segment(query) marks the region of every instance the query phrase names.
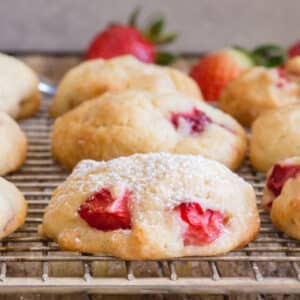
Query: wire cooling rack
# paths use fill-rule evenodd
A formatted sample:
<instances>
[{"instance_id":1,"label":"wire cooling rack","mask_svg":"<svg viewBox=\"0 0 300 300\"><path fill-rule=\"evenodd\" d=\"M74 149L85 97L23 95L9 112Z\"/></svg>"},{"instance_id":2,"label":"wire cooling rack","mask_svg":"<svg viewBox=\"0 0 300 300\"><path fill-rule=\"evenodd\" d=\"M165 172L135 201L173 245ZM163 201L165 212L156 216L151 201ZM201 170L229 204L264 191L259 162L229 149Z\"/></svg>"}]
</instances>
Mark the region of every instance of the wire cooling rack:
<instances>
[{"instance_id":1,"label":"wire cooling rack","mask_svg":"<svg viewBox=\"0 0 300 300\"><path fill-rule=\"evenodd\" d=\"M15 183L23 192L29 204L29 212L25 226L1 242L0 251L0 293L36 292L43 293L61 293L80 292L110 294L182 293L187 294L203 293L208 294L250 293L283 293L287 294L300 293L300 242L290 239L274 229L267 214L260 209L260 215L262 224L260 233L257 239L246 247L224 256L212 257L192 257L161 261L135 262L122 261L112 257L91 255L60 251L57 245L50 241L40 238L37 233L37 227L41 222L43 213L54 188L66 178L67 174L52 160L50 151L49 138L53 121L47 115L47 100L44 100L41 112L33 118L23 122L21 127L26 131L29 141L29 149L27 161L21 170L6 178ZM255 187L259 202L261 197L264 179L263 175L255 172L247 160L239 173Z\"/></svg>"}]
</instances>

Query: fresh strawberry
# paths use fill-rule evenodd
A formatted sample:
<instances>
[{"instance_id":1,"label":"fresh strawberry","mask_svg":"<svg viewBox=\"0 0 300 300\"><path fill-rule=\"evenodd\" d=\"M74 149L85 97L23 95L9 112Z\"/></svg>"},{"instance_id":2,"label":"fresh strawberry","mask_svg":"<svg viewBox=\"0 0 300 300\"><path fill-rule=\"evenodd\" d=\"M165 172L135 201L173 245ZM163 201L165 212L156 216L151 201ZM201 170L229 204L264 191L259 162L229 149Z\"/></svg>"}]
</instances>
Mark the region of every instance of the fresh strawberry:
<instances>
[{"instance_id":1,"label":"fresh strawberry","mask_svg":"<svg viewBox=\"0 0 300 300\"><path fill-rule=\"evenodd\" d=\"M287 51L288 51L288 57L291 58L292 58L296 56L300 56L300 41L298 41L290 47Z\"/></svg>"},{"instance_id":2,"label":"fresh strawberry","mask_svg":"<svg viewBox=\"0 0 300 300\"><path fill-rule=\"evenodd\" d=\"M214 241L220 236L223 231L225 222L225 218L224 214L218 211L209 209L203 210L200 204L195 202L191 202L187 203L183 203L176 207L175 209L179 214L183 222L186 223L187 227L184 233L184 243L186 246L190 245L199 246L203 245L208 244Z\"/></svg>"},{"instance_id":3,"label":"fresh strawberry","mask_svg":"<svg viewBox=\"0 0 300 300\"><path fill-rule=\"evenodd\" d=\"M90 226L99 230L108 231L120 229L130 229L131 225L130 212L128 207L128 203L131 193L130 191L126 190L122 196L116 199L114 199L109 189L107 188L102 188L101 190L94 193L81 205L78 211L81 218L87 222Z\"/></svg>"},{"instance_id":4,"label":"fresh strawberry","mask_svg":"<svg viewBox=\"0 0 300 300\"><path fill-rule=\"evenodd\" d=\"M134 56L141 61L147 63L152 63L156 62L162 64L167 64L174 60L175 56L169 53L163 52L158 52L156 46L169 43L175 39L177 35L173 33L163 33L164 25L164 20L160 17L148 26L145 31L141 31L136 27L136 23L139 11L140 10L135 10L130 19L129 25L123 24L118 24L112 25L97 34L90 44L85 55L85 59L91 59L100 58L109 59L114 57L128 54Z\"/></svg>"},{"instance_id":5,"label":"fresh strawberry","mask_svg":"<svg viewBox=\"0 0 300 300\"><path fill-rule=\"evenodd\" d=\"M245 54L241 51L234 49L225 49L205 56L198 61L192 68L190 74L196 81L199 85L203 93L204 98L208 101L214 101L218 100L223 90L227 85L230 81L234 79L241 74L244 69L253 65L252 60Z\"/></svg>"},{"instance_id":6,"label":"fresh strawberry","mask_svg":"<svg viewBox=\"0 0 300 300\"><path fill-rule=\"evenodd\" d=\"M212 120L203 112L196 108L192 108L194 109L190 112L189 112L172 113L171 117L171 121L176 129L187 134L195 134L200 133L204 130L206 125L212 122Z\"/></svg>"},{"instance_id":7,"label":"fresh strawberry","mask_svg":"<svg viewBox=\"0 0 300 300\"><path fill-rule=\"evenodd\" d=\"M284 185L289 178L292 178L297 176L300 172L300 165L284 165L276 164L273 168L271 173L268 179L267 184L268 189L273 192L275 196L281 195L280 194Z\"/></svg>"}]
</instances>

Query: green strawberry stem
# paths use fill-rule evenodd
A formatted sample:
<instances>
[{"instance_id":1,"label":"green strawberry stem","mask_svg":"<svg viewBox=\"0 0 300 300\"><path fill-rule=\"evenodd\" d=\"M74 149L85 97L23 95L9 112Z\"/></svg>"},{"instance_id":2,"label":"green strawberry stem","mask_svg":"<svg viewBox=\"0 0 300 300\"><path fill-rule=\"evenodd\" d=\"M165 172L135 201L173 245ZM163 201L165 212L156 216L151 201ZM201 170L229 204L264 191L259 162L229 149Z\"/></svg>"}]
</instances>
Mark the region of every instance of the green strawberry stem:
<instances>
[{"instance_id":1,"label":"green strawberry stem","mask_svg":"<svg viewBox=\"0 0 300 300\"><path fill-rule=\"evenodd\" d=\"M287 57L287 54L285 49L277 45L273 44L265 44L255 48L252 52L251 50L241 47L233 47L236 49L242 52L247 55L251 59L252 59L255 65L267 67L269 68L283 65L286 61Z\"/></svg>"}]
</instances>

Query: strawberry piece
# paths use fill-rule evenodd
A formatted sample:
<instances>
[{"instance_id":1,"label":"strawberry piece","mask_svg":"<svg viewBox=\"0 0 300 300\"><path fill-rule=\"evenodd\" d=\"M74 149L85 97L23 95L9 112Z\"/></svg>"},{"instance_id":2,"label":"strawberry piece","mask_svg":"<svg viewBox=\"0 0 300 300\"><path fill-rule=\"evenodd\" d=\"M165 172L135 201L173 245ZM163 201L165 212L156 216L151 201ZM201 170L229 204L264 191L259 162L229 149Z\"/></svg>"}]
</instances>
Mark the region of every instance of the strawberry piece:
<instances>
[{"instance_id":1,"label":"strawberry piece","mask_svg":"<svg viewBox=\"0 0 300 300\"><path fill-rule=\"evenodd\" d=\"M284 185L289 178L293 178L297 176L300 172L300 165L284 165L276 164L273 168L271 173L268 179L267 184L268 189L272 191L273 194L277 197L281 192Z\"/></svg>"},{"instance_id":2,"label":"strawberry piece","mask_svg":"<svg viewBox=\"0 0 300 300\"><path fill-rule=\"evenodd\" d=\"M299 56L300 54L300 41L297 41L296 43L291 46L288 50L288 57L291 58L296 57L294 56Z\"/></svg>"},{"instance_id":3,"label":"strawberry piece","mask_svg":"<svg viewBox=\"0 0 300 300\"><path fill-rule=\"evenodd\" d=\"M282 67L278 67L277 69L276 67L276 71L279 79L277 83L276 84L277 87L280 88L281 88L287 85L290 81L286 72Z\"/></svg>"},{"instance_id":4,"label":"strawberry piece","mask_svg":"<svg viewBox=\"0 0 300 300\"><path fill-rule=\"evenodd\" d=\"M90 226L99 230L108 231L120 229L130 229L131 225L130 212L128 207L128 203L131 193L130 191L126 190L120 198L114 199L109 189L107 188L102 188L101 190L94 193L81 205L78 211L81 218L87 222Z\"/></svg>"},{"instance_id":5,"label":"strawberry piece","mask_svg":"<svg viewBox=\"0 0 300 300\"><path fill-rule=\"evenodd\" d=\"M205 113L194 107L192 111L190 112L184 112L172 113L171 117L171 121L176 129L186 134L197 134L203 132L207 124L212 123L212 121Z\"/></svg>"},{"instance_id":6,"label":"strawberry piece","mask_svg":"<svg viewBox=\"0 0 300 300\"><path fill-rule=\"evenodd\" d=\"M155 59L155 49L154 44L147 40L142 35L138 30L131 26L125 25L112 25L103 31L96 35L96 36L91 43L86 53L85 58L90 59L100 58L109 59L117 56L126 55L126 54L135 56L138 59L143 62L149 63L153 63Z\"/></svg>"},{"instance_id":7,"label":"strawberry piece","mask_svg":"<svg viewBox=\"0 0 300 300\"><path fill-rule=\"evenodd\" d=\"M246 54L237 50L231 49L227 49L215 53L209 54L205 56L196 63L192 68L190 73L191 77L195 79L202 91L204 98L208 101L214 101L218 100L223 90L227 85L231 81L239 76L245 68L246 68L254 64L252 61Z\"/></svg>"},{"instance_id":8,"label":"strawberry piece","mask_svg":"<svg viewBox=\"0 0 300 300\"><path fill-rule=\"evenodd\" d=\"M187 227L184 233L184 245L188 246L189 245L199 246L208 244L216 240L220 236L223 231L225 222L225 218L224 214L218 211L210 209L207 209L204 211L200 204L195 202L191 202L187 203L182 203L174 209L179 212L179 214L183 222L187 224Z\"/></svg>"}]
</instances>

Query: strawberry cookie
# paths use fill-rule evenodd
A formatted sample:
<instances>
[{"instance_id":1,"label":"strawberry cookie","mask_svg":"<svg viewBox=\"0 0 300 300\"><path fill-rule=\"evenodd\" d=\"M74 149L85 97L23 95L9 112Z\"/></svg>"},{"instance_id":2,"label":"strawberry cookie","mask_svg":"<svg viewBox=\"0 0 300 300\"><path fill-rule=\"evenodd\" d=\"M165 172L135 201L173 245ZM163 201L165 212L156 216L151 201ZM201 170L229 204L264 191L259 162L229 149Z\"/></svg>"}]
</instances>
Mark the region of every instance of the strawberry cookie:
<instances>
[{"instance_id":1,"label":"strawberry cookie","mask_svg":"<svg viewBox=\"0 0 300 300\"><path fill-rule=\"evenodd\" d=\"M4 111L16 119L20 119L27 118L36 113L39 108L40 102L40 94L38 90L38 78L32 70L21 61L10 56L6 55L0 53L0 111Z\"/></svg>"},{"instance_id":2,"label":"strawberry cookie","mask_svg":"<svg viewBox=\"0 0 300 300\"><path fill-rule=\"evenodd\" d=\"M291 79L292 80L296 82L300 85L300 56L296 56L296 57L289 59L286 65L286 69Z\"/></svg>"},{"instance_id":3,"label":"strawberry cookie","mask_svg":"<svg viewBox=\"0 0 300 300\"><path fill-rule=\"evenodd\" d=\"M285 106L292 103L300 102L300 86L298 82L294 80L294 76L290 73L290 68L273 68L269 69L262 67L254 67L246 71L240 76L229 84L225 89L222 94L219 102L219 106L224 112L228 113L237 119L241 123L246 126L249 127L259 114L269 109L273 109L278 107Z\"/></svg>"},{"instance_id":4,"label":"strawberry cookie","mask_svg":"<svg viewBox=\"0 0 300 300\"><path fill-rule=\"evenodd\" d=\"M250 142L250 156L252 164L257 170L266 172L278 161L294 156L300 155L300 136L299 132L300 124L300 104L294 104L265 112L257 118L253 124Z\"/></svg>"},{"instance_id":5,"label":"strawberry cookie","mask_svg":"<svg viewBox=\"0 0 300 300\"><path fill-rule=\"evenodd\" d=\"M300 157L292 157L277 163L272 167L268 174L263 196L262 201L263 207L270 212L272 221L277 228L292 237L300 240L300 166Z\"/></svg>"},{"instance_id":6,"label":"strawberry cookie","mask_svg":"<svg viewBox=\"0 0 300 300\"><path fill-rule=\"evenodd\" d=\"M127 90L121 92L109 93L90 101L88 101L57 119L54 125L52 136L52 151L54 158L67 168L72 169L81 159L107 160L121 156L127 156L135 153L166 152L186 154L199 154L219 161L233 169L238 168L245 156L247 144L245 131L233 118L197 99L191 98L178 93L157 93L138 90Z\"/></svg>"},{"instance_id":7,"label":"strawberry cookie","mask_svg":"<svg viewBox=\"0 0 300 300\"><path fill-rule=\"evenodd\" d=\"M0 177L0 239L1 239L14 231L24 223L27 209L27 205L25 200L23 196L19 190L11 183Z\"/></svg>"},{"instance_id":8,"label":"strawberry cookie","mask_svg":"<svg viewBox=\"0 0 300 300\"><path fill-rule=\"evenodd\" d=\"M4 175L8 173L16 170L21 167L26 158L27 148L27 140L25 135L17 123L8 115L0 111L0 149L1 147L0 156L0 175Z\"/></svg>"},{"instance_id":9,"label":"strawberry cookie","mask_svg":"<svg viewBox=\"0 0 300 300\"><path fill-rule=\"evenodd\" d=\"M254 191L250 185L219 163L198 156L159 153L155 154L137 154L127 157L123 157L106 162L86 160L79 163L67 180L54 191L39 231L42 235L54 240L64 249L89 253L103 253L127 259L157 259L196 255L218 255L245 245L254 239L259 229L259 220Z\"/></svg>"},{"instance_id":10,"label":"strawberry cookie","mask_svg":"<svg viewBox=\"0 0 300 300\"><path fill-rule=\"evenodd\" d=\"M50 108L50 112L53 117L59 116L83 102L92 98L103 94L108 91L119 91L132 88L156 91L177 91L189 96L202 99L200 90L195 82L189 77L183 73L177 70L172 68L143 63L131 56L123 56L106 60L100 59L96 59L84 62L69 71L62 80L58 88L56 95Z\"/></svg>"}]
</instances>

